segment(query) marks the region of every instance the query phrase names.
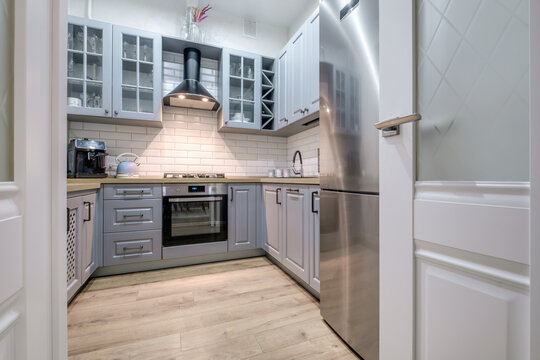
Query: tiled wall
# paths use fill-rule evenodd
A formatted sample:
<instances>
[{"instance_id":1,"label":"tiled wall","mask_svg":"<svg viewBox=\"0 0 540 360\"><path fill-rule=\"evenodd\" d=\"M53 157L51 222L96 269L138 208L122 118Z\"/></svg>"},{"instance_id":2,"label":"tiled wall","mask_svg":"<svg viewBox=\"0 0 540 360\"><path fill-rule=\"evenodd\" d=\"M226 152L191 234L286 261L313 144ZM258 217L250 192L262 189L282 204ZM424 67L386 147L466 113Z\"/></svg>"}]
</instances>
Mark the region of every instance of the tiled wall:
<instances>
[{"instance_id":1,"label":"tiled wall","mask_svg":"<svg viewBox=\"0 0 540 360\"><path fill-rule=\"evenodd\" d=\"M105 141L108 153L113 156L126 152L132 152L141 156L140 176L160 176L165 172L222 172L229 176L266 176L269 169L289 167L295 150L301 150L304 160L304 170L306 175L316 175L317 167L318 127L287 138L258 135L223 133L217 133L217 113L208 111L169 107L164 107L163 118L163 128L106 124L69 121L69 138L84 137ZM183 55L164 53L164 63L163 86L165 95L183 79ZM201 82L213 95L217 95L218 73L218 61L203 59L201 69Z\"/></svg>"},{"instance_id":2,"label":"tiled wall","mask_svg":"<svg viewBox=\"0 0 540 360\"><path fill-rule=\"evenodd\" d=\"M304 176L318 176L318 156L317 151L319 147L319 126L288 137L287 142L287 160L292 161L295 150L300 150L302 155L304 167Z\"/></svg>"}]
</instances>

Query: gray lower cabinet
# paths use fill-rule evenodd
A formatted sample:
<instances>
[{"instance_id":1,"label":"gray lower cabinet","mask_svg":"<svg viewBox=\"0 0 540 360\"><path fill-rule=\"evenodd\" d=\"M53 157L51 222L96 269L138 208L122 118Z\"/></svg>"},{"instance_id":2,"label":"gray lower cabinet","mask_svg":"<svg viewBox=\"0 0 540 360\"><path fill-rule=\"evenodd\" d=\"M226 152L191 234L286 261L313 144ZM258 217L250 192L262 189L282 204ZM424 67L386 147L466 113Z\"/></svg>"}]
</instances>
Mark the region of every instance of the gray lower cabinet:
<instances>
[{"instance_id":1,"label":"gray lower cabinet","mask_svg":"<svg viewBox=\"0 0 540 360\"><path fill-rule=\"evenodd\" d=\"M257 185L253 184L230 184L229 189L228 218L228 251L233 251L253 249L257 248L257 218L258 212L257 189Z\"/></svg>"},{"instance_id":2,"label":"gray lower cabinet","mask_svg":"<svg viewBox=\"0 0 540 360\"><path fill-rule=\"evenodd\" d=\"M111 265L117 265L130 263L157 260L161 260L161 230L152 230L150 231L120 232L116 233L106 233L104 236L104 263L106 266Z\"/></svg>"},{"instance_id":3,"label":"gray lower cabinet","mask_svg":"<svg viewBox=\"0 0 540 360\"><path fill-rule=\"evenodd\" d=\"M282 215L283 211L282 202L282 189L280 186L270 185L263 185L263 198L265 215L266 237L263 247L264 250L268 252L271 256L280 261L282 260Z\"/></svg>"},{"instance_id":4,"label":"gray lower cabinet","mask_svg":"<svg viewBox=\"0 0 540 360\"><path fill-rule=\"evenodd\" d=\"M160 260L162 256L162 188L160 184L117 184L113 185L106 185L104 189L104 212L103 227L104 231L103 260L105 266L125 264L156 260Z\"/></svg>"},{"instance_id":5,"label":"gray lower cabinet","mask_svg":"<svg viewBox=\"0 0 540 360\"><path fill-rule=\"evenodd\" d=\"M320 188L310 188L311 199L310 218L310 242L309 251L310 261L309 284L313 289L320 293Z\"/></svg>"},{"instance_id":6,"label":"gray lower cabinet","mask_svg":"<svg viewBox=\"0 0 540 360\"><path fill-rule=\"evenodd\" d=\"M310 195L309 188L298 187L296 188L285 188L284 191L285 198L283 204L284 208L283 215L283 241L282 262L287 268L305 282L309 284L310 257L309 259L310 227Z\"/></svg>"},{"instance_id":7,"label":"gray lower cabinet","mask_svg":"<svg viewBox=\"0 0 540 360\"><path fill-rule=\"evenodd\" d=\"M283 185L263 185L263 198L264 224L266 231L266 239L263 246L264 250L300 279L312 288L316 293L320 293L319 276L319 259L320 251L319 240L320 232L318 208L319 208L318 187Z\"/></svg>"},{"instance_id":8,"label":"gray lower cabinet","mask_svg":"<svg viewBox=\"0 0 540 360\"><path fill-rule=\"evenodd\" d=\"M67 200L67 240L66 244L67 256L67 297L69 301L78 290L98 267L98 257L96 240L94 227L95 223L95 218L96 192L88 194L69 197Z\"/></svg>"}]
</instances>

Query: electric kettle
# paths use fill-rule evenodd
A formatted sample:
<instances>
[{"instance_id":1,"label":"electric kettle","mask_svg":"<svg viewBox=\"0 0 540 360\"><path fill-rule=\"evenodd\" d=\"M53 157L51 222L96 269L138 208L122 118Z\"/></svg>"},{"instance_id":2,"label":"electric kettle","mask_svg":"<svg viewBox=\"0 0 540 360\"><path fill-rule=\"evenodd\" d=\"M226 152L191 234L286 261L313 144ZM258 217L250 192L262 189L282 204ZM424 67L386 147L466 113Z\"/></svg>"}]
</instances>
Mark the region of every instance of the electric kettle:
<instances>
[{"instance_id":1,"label":"electric kettle","mask_svg":"<svg viewBox=\"0 0 540 360\"><path fill-rule=\"evenodd\" d=\"M140 157L133 153L122 153L116 157L117 164L118 162L116 173L116 177L120 178L131 177L135 177L139 176L137 172L138 172L138 166L141 164L134 162ZM133 161L122 161L119 159L123 157L134 157Z\"/></svg>"}]
</instances>

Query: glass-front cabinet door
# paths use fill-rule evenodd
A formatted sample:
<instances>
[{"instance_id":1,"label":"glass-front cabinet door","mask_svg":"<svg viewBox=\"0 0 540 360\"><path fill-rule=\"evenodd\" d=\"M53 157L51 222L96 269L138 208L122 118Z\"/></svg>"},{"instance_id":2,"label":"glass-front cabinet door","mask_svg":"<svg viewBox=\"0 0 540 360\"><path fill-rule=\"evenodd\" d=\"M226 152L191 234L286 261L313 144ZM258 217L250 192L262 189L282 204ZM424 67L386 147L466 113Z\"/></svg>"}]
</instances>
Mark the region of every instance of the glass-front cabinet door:
<instances>
[{"instance_id":1,"label":"glass-front cabinet door","mask_svg":"<svg viewBox=\"0 0 540 360\"><path fill-rule=\"evenodd\" d=\"M113 26L114 37L113 46L114 51L113 64L114 83L113 88L113 118L159 121L161 120L161 107L162 87L161 74L162 70L161 53L161 35L119 26Z\"/></svg>"},{"instance_id":2,"label":"glass-front cabinet door","mask_svg":"<svg viewBox=\"0 0 540 360\"><path fill-rule=\"evenodd\" d=\"M228 49L224 49L223 56L223 67L222 71L223 77L223 113L225 125L229 127L234 127L254 129L261 129L261 58L259 55Z\"/></svg>"},{"instance_id":3,"label":"glass-front cabinet door","mask_svg":"<svg viewBox=\"0 0 540 360\"><path fill-rule=\"evenodd\" d=\"M74 115L105 116L110 116L112 101L111 91L112 87L112 25L91 20L73 17L69 17L68 22L67 47L67 113Z\"/></svg>"}]
</instances>

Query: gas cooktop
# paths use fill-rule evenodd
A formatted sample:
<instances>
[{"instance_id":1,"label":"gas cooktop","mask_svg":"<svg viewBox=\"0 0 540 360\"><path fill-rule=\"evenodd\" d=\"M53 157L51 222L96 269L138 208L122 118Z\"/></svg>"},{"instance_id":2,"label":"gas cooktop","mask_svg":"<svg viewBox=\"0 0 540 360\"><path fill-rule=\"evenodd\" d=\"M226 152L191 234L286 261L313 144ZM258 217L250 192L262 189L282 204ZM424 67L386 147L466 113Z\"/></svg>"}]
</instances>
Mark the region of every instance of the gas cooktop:
<instances>
[{"instance_id":1,"label":"gas cooktop","mask_svg":"<svg viewBox=\"0 0 540 360\"><path fill-rule=\"evenodd\" d=\"M166 172L168 173L164 173L164 178L170 178L187 179L189 178L196 179L221 178L225 178L225 174L223 173L186 173L170 172Z\"/></svg>"}]
</instances>

